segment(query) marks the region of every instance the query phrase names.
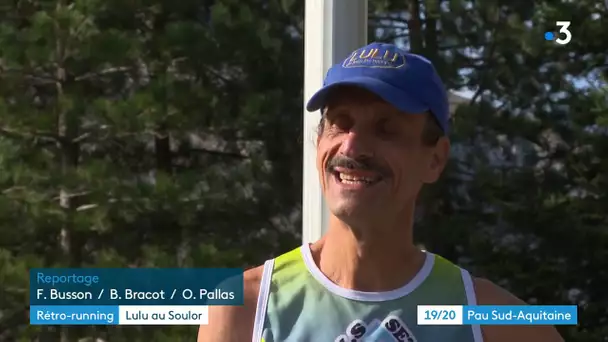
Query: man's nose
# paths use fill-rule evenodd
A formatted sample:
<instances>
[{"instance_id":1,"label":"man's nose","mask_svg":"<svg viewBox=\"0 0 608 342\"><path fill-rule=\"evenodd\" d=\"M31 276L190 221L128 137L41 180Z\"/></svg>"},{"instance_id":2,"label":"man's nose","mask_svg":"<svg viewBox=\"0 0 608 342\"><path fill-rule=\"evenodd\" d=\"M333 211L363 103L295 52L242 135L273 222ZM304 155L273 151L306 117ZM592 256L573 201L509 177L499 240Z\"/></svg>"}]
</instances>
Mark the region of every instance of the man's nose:
<instances>
[{"instance_id":1,"label":"man's nose","mask_svg":"<svg viewBox=\"0 0 608 342\"><path fill-rule=\"evenodd\" d=\"M339 152L344 155L353 159L373 157L373 153L370 138L363 132L356 130L351 130L346 136L341 145Z\"/></svg>"}]
</instances>

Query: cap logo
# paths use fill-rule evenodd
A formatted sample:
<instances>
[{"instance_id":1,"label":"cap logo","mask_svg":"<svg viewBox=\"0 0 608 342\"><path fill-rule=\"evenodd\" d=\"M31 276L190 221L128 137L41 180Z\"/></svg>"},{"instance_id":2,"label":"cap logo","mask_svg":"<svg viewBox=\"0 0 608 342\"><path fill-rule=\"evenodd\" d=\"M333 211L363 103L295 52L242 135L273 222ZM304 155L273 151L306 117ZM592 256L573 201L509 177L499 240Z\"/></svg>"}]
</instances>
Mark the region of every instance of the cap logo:
<instances>
[{"instance_id":1,"label":"cap logo","mask_svg":"<svg viewBox=\"0 0 608 342\"><path fill-rule=\"evenodd\" d=\"M345 59L342 65L345 68L400 68L405 66L405 56L389 49L375 48L364 48L359 50L354 51L349 57Z\"/></svg>"}]
</instances>

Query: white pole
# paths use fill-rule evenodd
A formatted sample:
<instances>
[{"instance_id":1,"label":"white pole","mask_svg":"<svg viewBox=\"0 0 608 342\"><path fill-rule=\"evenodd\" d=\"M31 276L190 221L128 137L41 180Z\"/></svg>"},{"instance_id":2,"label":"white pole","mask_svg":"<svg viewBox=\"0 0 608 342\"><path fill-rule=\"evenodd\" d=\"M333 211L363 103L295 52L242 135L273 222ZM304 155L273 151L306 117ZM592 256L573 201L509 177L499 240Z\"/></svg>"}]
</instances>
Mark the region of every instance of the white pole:
<instances>
[{"instance_id":1,"label":"white pole","mask_svg":"<svg viewBox=\"0 0 608 342\"><path fill-rule=\"evenodd\" d=\"M344 59L353 51L367 44L367 19L368 13L367 0L305 0L305 68L304 103L322 86L325 74L330 66ZM328 212L321 191L316 164L316 130L320 117L318 113L308 113L305 109L304 113L303 150L303 210L302 214L303 224L302 237L304 243L314 242L324 234L327 228Z\"/></svg>"}]
</instances>

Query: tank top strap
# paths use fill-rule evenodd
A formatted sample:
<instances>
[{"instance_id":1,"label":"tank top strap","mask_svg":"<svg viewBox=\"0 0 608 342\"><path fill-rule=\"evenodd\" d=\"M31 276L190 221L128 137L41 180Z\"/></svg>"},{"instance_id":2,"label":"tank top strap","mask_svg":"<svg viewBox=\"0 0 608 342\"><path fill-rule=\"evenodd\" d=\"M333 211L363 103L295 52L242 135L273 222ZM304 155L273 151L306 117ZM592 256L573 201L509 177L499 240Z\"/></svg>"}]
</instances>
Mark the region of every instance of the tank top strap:
<instances>
[{"instance_id":1,"label":"tank top strap","mask_svg":"<svg viewBox=\"0 0 608 342\"><path fill-rule=\"evenodd\" d=\"M252 338L252 342L264 342L263 335L267 308L273 277L276 269L288 269L290 266L302 261L301 247L298 247L273 259L269 259L264 263L258 296Z\"/></svg>"},{"instance_id":2,"label":"tank top strap","mask_svg":"<svg viewBox=\"0 0 608 342\"><path fill-rule=\"evenodd\" d=\"M256 311L254 322L254 327L252 337L252 342L260 342L262 337L264 322L265 314L267 306L274 263L274 259L270 259L265 262L263 266L263 270L261 279L260 284L257 302Z\"/></svg>"}]
</instances>

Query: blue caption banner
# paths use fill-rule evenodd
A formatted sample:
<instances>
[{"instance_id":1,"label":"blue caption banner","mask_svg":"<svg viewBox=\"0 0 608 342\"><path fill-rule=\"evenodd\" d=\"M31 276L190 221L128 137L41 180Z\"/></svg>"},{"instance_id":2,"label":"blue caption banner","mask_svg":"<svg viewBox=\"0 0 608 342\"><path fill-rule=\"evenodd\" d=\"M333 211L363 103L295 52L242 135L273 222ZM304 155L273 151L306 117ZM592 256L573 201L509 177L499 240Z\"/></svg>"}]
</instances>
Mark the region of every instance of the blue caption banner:
<instances>
[{"instance_id":1,"label":"blue caption banner","mask_svg":"<svg viewBox=\"0 0 608 342\"><path fill-rule=\"evenodd\" d=\"M30 269L30 306L65 305L74 306L78 305L95 306L144 305L186 305L190 306L213 305L243 305L243 270L231 268L197 269L164 269L141 268L119 269L92 268L86 269Z\"/></svg>"},{"instance_id":2,"label":"blue caption banner","mask_svg":"<svg viewBox=\"0 0 608 342\"><path fill-rule=\"evenodd\" d=\"M481 305L477 306L464 306L462 316L462 324L467 325L568 325L576 325L578 322L578 307L574 305L558 305L548 306L544 305L504 306Z\"/></svg>"},{"instance_id":3,"label":"blue caption banner","mask_svg":"<svg viewBox=\"0 0 608 342\"><path fill-rule=\"evenodd\" d=\"M172 306L168 305L162 306L145 305L137 306L90 306L80 305L76 306L60 305L53 305L49 306L30 306L30 325L37 325L140 325L191 325L198 326L208 324L208 306L186 306L182 305Z\"/></svg>"}]
</instances>

